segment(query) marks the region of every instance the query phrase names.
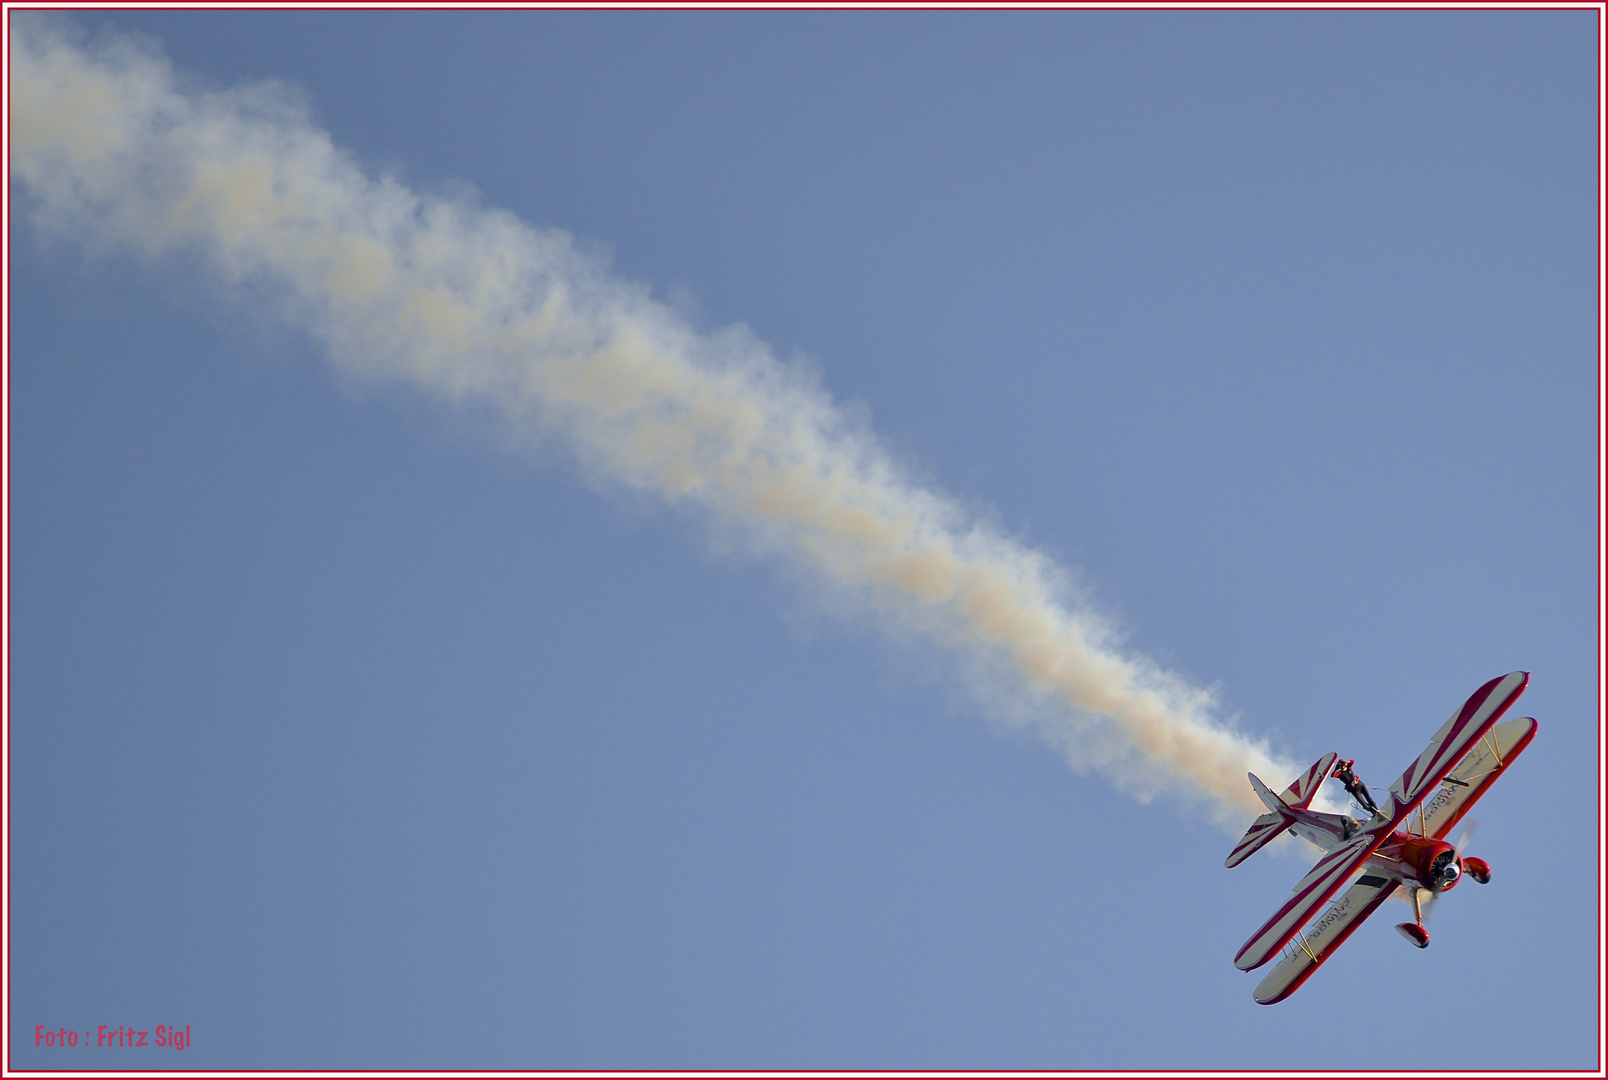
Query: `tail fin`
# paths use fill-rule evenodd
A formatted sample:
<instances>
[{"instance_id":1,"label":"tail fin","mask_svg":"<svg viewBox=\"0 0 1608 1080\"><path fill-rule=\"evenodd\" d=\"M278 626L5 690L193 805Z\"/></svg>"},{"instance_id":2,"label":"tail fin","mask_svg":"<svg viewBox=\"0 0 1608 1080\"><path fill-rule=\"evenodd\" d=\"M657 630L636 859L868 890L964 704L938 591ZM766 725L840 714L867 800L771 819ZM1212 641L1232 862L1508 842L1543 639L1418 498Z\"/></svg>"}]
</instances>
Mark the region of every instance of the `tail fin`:
<instances>
[{"instance_id":1,"label":"tail fin","mask_svg":"<svg viewBox=\"0 0 1608 1080\"><path fill-rule=\"evenodd\" d=\"M1284 812L1286 808L1304 809L1308 807L1337 758L1337 754L1329 753L1317 761L1282 793L1276 797L1254 774L1247 774L1251 784L1270 812L1255 819L1250 828L1225 861L1225 867L1233 868L1289 828L1294 817Z\"/></svg>"}]
</instances>

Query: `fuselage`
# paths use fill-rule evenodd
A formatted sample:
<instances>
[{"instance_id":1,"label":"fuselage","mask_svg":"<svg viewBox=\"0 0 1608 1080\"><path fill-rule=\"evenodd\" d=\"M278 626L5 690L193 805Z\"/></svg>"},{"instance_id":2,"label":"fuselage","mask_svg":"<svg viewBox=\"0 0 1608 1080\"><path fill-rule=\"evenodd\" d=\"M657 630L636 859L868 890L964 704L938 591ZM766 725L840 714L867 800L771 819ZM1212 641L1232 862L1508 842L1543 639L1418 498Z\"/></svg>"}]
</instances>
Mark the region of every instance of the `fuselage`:
<instances>
[{"instance_id":1,"label":"fuselage","mask_svg":"<svg viewBox=\"0 0 1608 1080\"><path fill-rule=\"evenodd\" d=\"M1367 863L1367 871L1400 883L1439 893L1454 886L1463 874L1463 862L1454 846L1449 842L1398 830L1382 843ZM1292 808L1290 812L1294 818L1290 831L1327 851L1356 835L1369 824L1347 816Z\"/></svg>"}]
</instances>

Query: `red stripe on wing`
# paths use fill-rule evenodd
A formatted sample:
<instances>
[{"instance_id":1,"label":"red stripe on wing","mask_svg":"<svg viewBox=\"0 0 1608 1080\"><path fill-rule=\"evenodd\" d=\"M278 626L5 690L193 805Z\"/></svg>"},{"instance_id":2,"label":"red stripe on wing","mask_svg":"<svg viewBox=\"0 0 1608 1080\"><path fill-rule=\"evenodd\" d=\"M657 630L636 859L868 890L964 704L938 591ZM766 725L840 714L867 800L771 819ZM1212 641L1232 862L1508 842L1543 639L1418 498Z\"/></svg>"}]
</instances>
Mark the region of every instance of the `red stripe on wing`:
<instances>
[{"instance_id":1,"label":"red stripe on wing","mask_svg":"<svg viewBox=\"0 0 1608 1080\"><path fill-rule=\"evenodd\" d=\"M1257 1003L1267 1005L1278 1003L1293 994L1384 901L1390 897L1398 886L1396 882L1391 881L1377 892L1358 913L1346 921L1336 932L1335 936L1316 953L1316 958L1303 969L1294 979L1275 995L1265 999L1252 994Z\"/></svg>"},{"instance_id":2,"label":"red stripe on wing","mask_svg":"<svg viewBox=\"0 0 1608 1080\"><path fill-rule=\"evenodd\" d=\"M1281 798L1290 805L1306 808L1327 776L1330 768L1339 755L1331 752L1320 759L1282 793Z\"/></svg>"},{"instance_id":3,"label":"red stripe on wing","mask_svg":"<svg viewBox=\"0 0 1608 1080\"><path fill-rule=\"evenodd\" d=\"M1428 748L1391 787L1398 794L1392 816L1396 824L1404 820L1428 792L1441 782L1479 737L1489 730L1527 687L1528 672L1515 672L1490 681L1478 689L1442 729L1444 734ZM1508 680L1515 680L1498 697L1497 692Z\"/></svg>"},{"instance_id":4,"label":"red stripe on wing","mask_svg":"<svg viewBox=\"0 0 1608 1080\"><path fill-rule=\"evenodd\" d=\"M1225 861L1225 867L1233 868L1258 849L1275 835L1288 827L1289 821L1272 814L1262 816L1271 819L1266 821L1260 818L1253 824Z\"/></svg>"}]
</instances>

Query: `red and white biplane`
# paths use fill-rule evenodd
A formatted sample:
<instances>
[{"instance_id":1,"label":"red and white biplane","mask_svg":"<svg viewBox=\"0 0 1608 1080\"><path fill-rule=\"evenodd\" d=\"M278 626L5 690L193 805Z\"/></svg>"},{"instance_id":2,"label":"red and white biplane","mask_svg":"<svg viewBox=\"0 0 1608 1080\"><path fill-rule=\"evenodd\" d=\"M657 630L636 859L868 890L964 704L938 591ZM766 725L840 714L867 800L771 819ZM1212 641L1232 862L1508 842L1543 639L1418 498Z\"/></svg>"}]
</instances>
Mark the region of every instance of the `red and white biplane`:
<instances>
[{"instance_id":1,"label":"red and white biplane","mask_svg":"<svg viewBox=\"0 0 1608 1080\"><path fill-rule=\"evenodd\" d=\"M1538 727L1533 717L1497 722L1528 685L1527 671L1496 678L1479 688L1435 734L1421 756L1392 784L1382 805L1376 805L1367 789L1336 753L1327 754L1277 796L1252 773L1249 781L1270 812L1258 817L1224 863L1233 868L1286 829L1326 850L1314 868L1295 887L1290 897L1235 955L1236 967L1248 971L1263 965L1284 949L1284 957L1253 991L1255 1002L1272 1005L1292 994L1366 918L1400 887L1407 890L1416 920L1396 927L1417 948L1428 947L1419 896L1437 897L1467 875L1483 885L1491 877L1485 860L1463 856L1444 838L1533 737ZM1373 814L1367 821L1308 809L1322 782L1330 776L1341 781L1361 808ZM1313 918L1335 892L1360 871L1353 885L1314 922Z\"/></svg>"}]
</instances>

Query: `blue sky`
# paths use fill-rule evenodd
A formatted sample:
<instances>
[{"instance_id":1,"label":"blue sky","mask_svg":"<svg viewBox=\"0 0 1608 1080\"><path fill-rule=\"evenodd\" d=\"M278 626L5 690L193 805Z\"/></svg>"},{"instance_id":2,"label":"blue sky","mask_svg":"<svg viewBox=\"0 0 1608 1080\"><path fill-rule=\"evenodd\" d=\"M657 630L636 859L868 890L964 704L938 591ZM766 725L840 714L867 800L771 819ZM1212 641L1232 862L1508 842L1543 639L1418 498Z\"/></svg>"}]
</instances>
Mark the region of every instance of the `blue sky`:
<instances>
[{"instance_id":1,"label":"blue sky","mask_svg":"<svg viewBox=\"0 0 1608 1080\"><path fill-rule=\"evenodd\" d=\"M1389 782L1476 685L1517 667L1534 673L1519 713L1540 718L1538 739L1474 814L1494 880L1447 896L1419 953L1389 930L1407 909L1386 907L1290 1001L1259 1008L1230 957L1306 869L1303 859L1268 854L1224 871L1233 839L1185 799L1137 800L988 717L949 657L820 598L782 563L727 551L701 521L577 467L562 445L513 452L483 416L332 371L322 342L181 256L149 261L35 227L26 190L14 182L10 282L10 1030L13 1068L1594 1068L1598 1062L1597 12L1444 13L139 13L73 15L84 30L148 34L196 86L283 80L364 169L568 231L707 332L740 321L863 418L911 473L1072 571L1133 652L1218 691L1224 714L1302 764L1337 749L1376 787ZM34 1050L34 1027L192 1025L192 1050ZM1368 1022L1366 1040L1334 1040L1337 1016Z\"/></svg>"}]
</instances>

